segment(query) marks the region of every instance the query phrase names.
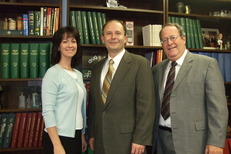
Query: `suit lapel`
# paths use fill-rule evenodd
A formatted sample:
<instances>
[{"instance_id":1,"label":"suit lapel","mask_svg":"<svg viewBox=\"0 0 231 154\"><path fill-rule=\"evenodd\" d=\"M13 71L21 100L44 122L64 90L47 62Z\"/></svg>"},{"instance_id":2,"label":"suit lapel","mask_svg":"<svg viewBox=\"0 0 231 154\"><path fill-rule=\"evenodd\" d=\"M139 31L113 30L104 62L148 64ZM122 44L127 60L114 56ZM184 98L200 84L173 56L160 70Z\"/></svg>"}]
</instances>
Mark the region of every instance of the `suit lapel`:
<instances>
[{"instance_id":1,"label":"suit lapel","mask_svg":"<svg viewBox=\"0 0 231 154\"><path fill-rule=\"evenodd\" d=\"M158 83L159 95L160 101L162 99L164 90L163 88L164 84L164 79L165 71L169 61L167 60L165 60L165 62L164 60L162 64L161 62L161 65L158 71L159 72L158 75Z\"/></svg>"},{"instance_id":2,"label":"suit lapel","mask_svg":"<svg viewBox=\"0 0 231 154\"><path fill-rule=\"evenodd\" d=\"M101 102L101 105L104 106L104 104L101 97L101 84L100 86L101 82L101 73L104 65L107 59L106 57L105 59L101 60L103 61L100 61L98 65L94 71L94 75L95 81L94 79L95 83L95 89L97 89L96 92L96 94L94 95L99 96L99 102Z\"/></svg>"},{"instance_id":3,"label":"suit lapel","mask_svg":"<svg viewBox=\"0 0 231 154\"><path fill-rule=\"evenodd\" d=\"M186 75L189 71L192 65L193 60L192 56L193 57L191 53L189 52L188 52L180 69L174 84L173 90L179 85L182 80Z\"/></svg>"},{"instance_id":4,"label":"suit lapel","mask_svg":"<svg viewBox=\"0 0 231 154\"><path fill-rule=\"evenodd\" d=\"M120 62L119 66L118 67L111 83L111 84L108 94L105 107L106 108L110 102L111 98L112 100L113 95L117 89L120 84L121 81L124 77L126 73L129 69L131 66L131 60L130 53L126 51Z\"/></svg>"}]
</instances>

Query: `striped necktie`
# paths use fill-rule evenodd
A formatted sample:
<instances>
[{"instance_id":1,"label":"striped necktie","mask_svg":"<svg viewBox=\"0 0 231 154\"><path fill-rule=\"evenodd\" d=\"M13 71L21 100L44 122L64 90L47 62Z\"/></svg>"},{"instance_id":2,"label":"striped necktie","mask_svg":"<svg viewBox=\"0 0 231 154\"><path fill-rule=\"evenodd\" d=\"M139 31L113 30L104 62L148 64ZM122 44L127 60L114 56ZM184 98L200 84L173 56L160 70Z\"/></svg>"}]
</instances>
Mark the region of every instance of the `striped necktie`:
<instances>
[{"instance_id":1,"label":"striped necktie","mask_svg":"<svg viewBox=\"0 0 231 154\"><path fill-rule=\"evenodd\" d=\"M171 64L171 67L168 74L166 83L165 88L162 104L161 113L161 114L163 117L165 121L170 115L170 96L172 91L173 85L174 87L175 71L175 67L177 64L174 60Z\"/></svg>"},{"instance_id":2,"label":"striped necktie","mask_svg":"<svg viewBox=\"0 0 231 154\"><path fill-rule=\"evenodd\" d=\"M107 97L107 96L110 86L112 80L112 76L114 69L113 65L114 63L113 59L110 59L109 62L109 66L108 71L104 79L103 85L102 88L102 94L101 92L102 99L105 105Z\"/></svg>"}]
</instances>

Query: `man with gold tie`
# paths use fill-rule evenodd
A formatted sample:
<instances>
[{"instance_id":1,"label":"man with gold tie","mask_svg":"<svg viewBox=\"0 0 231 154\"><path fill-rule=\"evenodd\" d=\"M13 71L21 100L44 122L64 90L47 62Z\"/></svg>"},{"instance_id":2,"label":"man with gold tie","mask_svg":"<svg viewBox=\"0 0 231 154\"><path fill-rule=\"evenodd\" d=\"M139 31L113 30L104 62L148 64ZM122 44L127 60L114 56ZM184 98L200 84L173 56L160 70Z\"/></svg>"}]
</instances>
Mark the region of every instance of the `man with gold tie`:
<instances>
[{"instance_id":1,"label":"man with gold tie","mask_svg":"<svg viewBox=\"0 0 231 154\"><path fill-rule=\"evenodd\" d=\"M108 51L108 57L97 63L93 70L91 83L90 96L88 124L89 134L89 138L90 147L94 150L94 154L140 154L145 153L145 145L151 145L152 140L152 136L151 136L154 118L155 105L153 87L153 81L149 62L143 57L138 55L132 54L125 50L125 44L127 40L126 29L124 25L119 21L115 20L111 20L106 23L103 28L103 33L101 38L105 45Z\"/></svg>"}]
</instances>

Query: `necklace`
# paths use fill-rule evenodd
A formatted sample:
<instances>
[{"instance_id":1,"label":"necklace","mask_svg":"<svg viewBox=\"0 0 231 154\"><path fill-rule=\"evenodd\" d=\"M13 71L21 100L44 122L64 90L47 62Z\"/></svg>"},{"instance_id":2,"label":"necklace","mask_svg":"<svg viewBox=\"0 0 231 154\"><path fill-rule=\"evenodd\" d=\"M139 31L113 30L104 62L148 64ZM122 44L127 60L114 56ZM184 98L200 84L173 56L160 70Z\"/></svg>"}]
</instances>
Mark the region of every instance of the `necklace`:
<instances>
[{"instance_id":1,"label":"necklace","mask_svg":"<svg viewBox=\"0 0 231 154\"><path fill-rule=\"evenodd\" d=\"M60 64L59 64L62 68L70 71L74 71L72 70L74 69L68 66L64 66Z\"/></svg>"}]
</instances>

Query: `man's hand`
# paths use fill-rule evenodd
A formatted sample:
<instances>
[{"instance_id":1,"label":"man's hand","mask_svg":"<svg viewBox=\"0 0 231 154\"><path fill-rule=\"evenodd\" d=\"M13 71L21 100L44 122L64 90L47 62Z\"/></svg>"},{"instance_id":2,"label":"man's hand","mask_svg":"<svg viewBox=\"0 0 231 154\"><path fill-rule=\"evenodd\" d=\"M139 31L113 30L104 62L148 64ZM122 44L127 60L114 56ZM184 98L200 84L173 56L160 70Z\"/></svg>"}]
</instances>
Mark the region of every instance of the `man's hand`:
<instances>
[{"instance_id":1,"label":"man's hand","mask_svg":"<svg viewBox=\"0 0 231 154\"><path fill-rule=\"evenodd\" d=\"M223 148L210 145L206 145L205 154L223 154Z\"/></svg>"},{"instance_id":2,"label":"man's hand","mask_svg":"<svg viewBox=\"0 0 231 154\"><path fill-rule=\"evenodd\" d=\"M132 147L131 154L143 154L145 150L145 146L144 145L140 145L135 143L132 143Z\"/></svg>"}]
</instances>

